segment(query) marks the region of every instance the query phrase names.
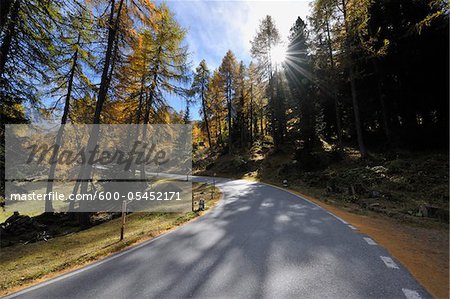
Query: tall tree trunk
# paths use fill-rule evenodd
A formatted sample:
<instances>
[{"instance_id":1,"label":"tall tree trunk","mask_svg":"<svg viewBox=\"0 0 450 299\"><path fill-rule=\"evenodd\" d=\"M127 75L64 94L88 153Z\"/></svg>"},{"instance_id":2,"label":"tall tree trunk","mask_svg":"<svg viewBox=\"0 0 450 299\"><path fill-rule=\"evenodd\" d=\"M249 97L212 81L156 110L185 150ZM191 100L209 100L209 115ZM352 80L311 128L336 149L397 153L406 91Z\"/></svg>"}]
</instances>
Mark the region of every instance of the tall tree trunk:
<instances>
[{"instance_id":1,"label":"tall tree trunk","mask_svg":"<svg viewBox=\"0 0 450 299\"><path fill-rule=\"evenodd\" d=\"M357 139L360 152L361 156L361 158L366 158L367 154L367 151L364 143L363 136L362 126L361 124L359 106L357 97L357 93L356 84L354 76L354 70L352 65L350 68L350 81L351 87L352 101L354 113L355 121L355 126L357 135Z\"/></svg>"},{"instance_id":2,"label":"tall tree trunk","mask_svg":"<svg viewBox=\"0 0 450 299\"><path fill-rule=\"evenodd\" d=\"M284 142L284 137L286 130L286 117L285 113L286 109L285 110L284 94L283 89L281 85L280 77L277 70L276 81L276 110L277 128L278 142L280 147Z\"/></svg>"},{"instance_id":3,"label":"tall tree trunk","mask_svg":"<svg viewBox=\"0 0 450 299\"><path fill-rule=\"evenodd\" d=\"M355 126L357 135L357 139L360 152L361 158L365 158L367 155L367 153L363 138L363 134L361 122L360 118L360 114L357 96L357 91L355 77L355 73L352 56L353 56L352 52L350 48L350 35L347 17L346 3L345 0L342 0L342 8L344 20L344 24L346 33L345 42L345 46L347 54L349 61L349 66L350 80L352 100L353 107L355 120Z\"/></svg>"},{"instance_id":4,"label":"tall tree trunk","mask_svg":"<svg viewBox=\"0 0 450 299\"><path fill-rule=\"evenodd\" d=\"M386 138L388 143L390 143L392 137L389 123L389 119L385 101L385 96L383 90L382 78L379 66L377 61L375 61L376 58L372 61L377 80L377 85L378 97L380 104L382 115L383 127L385 135Z\"/></svg>"},{"instance_id":5,"label":"tall tree trunk","mask_svg":"<svg viewBox=\"0 0 450 299\"><path fill-rule=\"evenodd\" d=\"M100 84L99 93L97 98L95 111L93 121L94 125L90 134L87 146L87 150L90 151L94 150L98 142L100 118L103 106L106 99L110 81L109 75L114 46L117 36L118 27L119 25L121 12L124 0L120 0L116 18L114 19L115 0L111 0L111 9L109 23L107 48L105 55L105 59ZM83 180L80 187L80 193L83 194L87 193L88 185L91 176L93 165L86 163L81 170L83 174L81 178ZM89 213L80 213L79 218L80 225L85 228L89 223Z\"/></svg>"},{"instance_id":6,"label":"tall tree trunk","mask_svg":"<svg viewBox=\"0 0 450 299\"><path fill-rule=\"evenodd\" d=\"M217 145L219 141L219 134L218 127L216 127L214 131L215 139L215 144ZM216 126L217 124L217 119L216 121ZM213 119L212 120L213 122Z\"/></svg>"},{"instance_id":7,"label":"tall tree trunk","mask_svg":"<svg viewBox=\"0 0 450 299\"><path fill-rule=\"evenodd\" d=\"M50 194L53 190L53 182L57 164L56 162L58 158L59 152L62 142L64 131L65 125L67 122L70 106L70 102L73 84L74 74L75 74L78 56L78 47L74 52L72 64L69 76L68 83L68 87L65 101L64 105L63 114L61 120L61 125L59 128L55 141L55 146L52 155L52 162L50 166L47 184L46 194ZM45 204L45 212L54 212L52 201L46 199ZM77 45L79 45L80 40L80 36L78 34Z\"/></svg>"},{"instance_id":8,"label":"tall tree trunk","mask_svg":"<svg viewBox=\"0 0 450 299\"><path fill-rule=\"evenodd\" d=\"M208 118L206 106L205 95L205 86L204 82L202 82L201 93L202 108L205 122L208 140L209 148L211 148L212 144Z\"/></svg>"},{"instance_id":9,"label":"tall tree trunk","mask_svg":"<svg viewBox=\"0 0 450 299\"><path fill-rule=\"evenodd\" d=\"M223 135L222 134L221 120L218 116L217 118L217 124L219 132L219 141L222 147L224 147Z\"/></svg>"},{"instance_id":10,"label":"tall tree trunk","mask_svg":"<svg viewBox=\"0 0 450 299\"><path fill-rule=\"evenodd\" d=\"M260 125L261 131L260 129L261 139L263 139L264 135L264 131L263 120L264 122L263 113L263 108L261 108L260 111Z\"/></svg>"},{"instance_id":11,"label":"tall tree trunk","mask_svg":"<svg viewBox=\"0 0 450 299\"><path fill-rule=\"evenodd\" d=\"M144 119L144 125L142 135L142 139L144 142L147 138L147 126L149 122L149 115L151 108L153 104L154 90L150 90L149 93L148 97L146 97L146 111ZM140 166L140 177L141 181L146 179L145 167L145 163L141 163Z\"/></svg>"},{"instance_id":12,"label":"tall tree trunk","mask_svg":"<svg viewBox=\"0 0 450 299\"><path fill-rule=\"evenodd\" d=\"M93 120L94 124L100 124L100 117L104 102L105 102L111 79L108 71L113 72L114 61L117 56L113 55L113 49L116 43L117 34L119 25L121 12L124 0L120 0L119 6L117 14L114 25L110 21L110 27L108 33L108 41L103 70L100 85L98 97L96 104L96 107ZM114 5L115 1L112 0L111 14L114 15ZM112 60L113 65L110 69L111 61Z\"/></svg>"},{"instance_id":13,"label":"tall tree trunk","mask_svg":"<svg viewBox=\"0 0 450 299\"><path fill-rule=\"evenodd\" d=\"M336 88L336 84L332 78L333 82L333 86L332 91L335 109L336 124L336 128L338 140L338 143L339 151L342 151L342 123L338 97ZM332 48L331 39L330 29L328 15L327 17L326 25L327 39L328 53L330 61L332 77L333 78L335 77L335 66L333 52Z\"/></svg>"},{"instance_id":14,"label":"tall tree trunk","mask_svg":"<svg viewBox=\"0 0 450 299\"><path fill-rule=\"evenodd\" d=\"M15 33L16 25L18 21L19 11L21 0L16 0L11 11L11 16L7 26L6 33L3 39L3 41L0 47L0 79L4 76L5 68L9 53L11 48L11 44L13 37Z\"/></svg>"},{"instance_id":15,"label":"tall tree trunk","mask_svg":"<svg viewBox=\"0 0 450 299\"><path fill-rule=\"evenodd\" d=\"M250 89L250 132L250 148L253 144L253 85L251 82Z\"/></svg>"},{"instance_id":16,"label":"tall tree trunk","mask_svg":"<svg viewBox=\"0 0 450 299\"><path fill-rule=\"evenodd\" d=\"M141 120L143 104L144 88L144 76L142 76L141 80L141 84L139 98L138 107L136 113L136 117L135 122L136 126L135 133L135 138L132 140L136 142L139 139L140 129L139 125ZM130 171L131 171L131 176L134 180L135 177L136 171L136 164L132 163Z\"/></svg>"},{"instance_id":17,"label":"tall tree trunk","mask_svg":"<svg viewBox=\"0 0 450 299\"><path fill-rule=\"evenodd\" d=\"M239 121L238 120L239 132L240 137L239 144L240 148L244 147L244 144L246 147L247 142L245 132L244 114L243 109L244 111L244 94L243 83L241 83L241 94L239 100L239 104L240 110L238 115Z\"/></svg>"},{"instance_id":18,"label":"tall tree trunk","mask_svg":"<svg viewBox=\"0 0 450 299\"><path fill-rule=\"evenodd\" d=\"M158 74L160 66L161 58L160 56L162 49L161 45L160 47L159 45L156 56L157 60L155 65L153 69L153 77L151 85L149 92L148 97L146 100L146 108L144 118L144 126L143 130L142 139L144 142L147 138L147 124L149 123L150 117L149 119L151 109L153 104L154 95L156 90L158 77ZM145 180L146 179L145 168L145 163L140 164L140 176L141 180Z\"/></svg>"},{"instance_id":19,"label":"tall tree trunk","mask_svg":"<svg viewBox=\"0 0 450 299\"><path fill-rule=\"evenodd\" d=\"M227 84L227 99L228 119L228 134L229 132L228 141L229 152L231 155L232 147L232 122L231 117L232 117L231 113L232 105L231 100L232 102L231 87L231 79L229 74L228 73Z\"/></svg>"},{"instance_id":20,"label":"tall tree trunk","mask_svg":"<svg viewBox=\"0 0 450 299\"><path fill-rule=\"evenodd\" d=\"M270 123L271 134L273 138L274 146L277 151L278 147L278 140L276 132L275 110L274 103L274 90L273 77L271 74L269 81L270 96L269 99L269 107L270 119L271 125ZM267 127L266 125L266 129L267 131Z\"/></svg>"}]
</instances>

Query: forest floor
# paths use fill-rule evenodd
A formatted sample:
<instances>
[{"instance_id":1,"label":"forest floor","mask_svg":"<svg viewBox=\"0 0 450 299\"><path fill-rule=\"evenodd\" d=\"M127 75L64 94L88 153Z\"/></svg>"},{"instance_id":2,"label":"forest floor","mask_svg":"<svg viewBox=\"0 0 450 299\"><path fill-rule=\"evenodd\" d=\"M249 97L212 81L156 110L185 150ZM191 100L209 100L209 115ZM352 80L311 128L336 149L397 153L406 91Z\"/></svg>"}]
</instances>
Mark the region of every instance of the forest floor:
<instances>
[{"instance_id":1,"label":"forest floor","mask_svg":"<svg viewBox=\"0 0 450 299\"><path fill-rule=\"evenodd\" d=\"M449 298L449 230L448 217L449 199L448 170L449 162L447 153L421 153L399 152L395 154L372 153L370 159L362 162L355 151L346 148L344 158L336 159L331 152L316 153L313 167L308 164L308 171L302 169L301 161L296 161L293 156L282 152L274 153L269 143L260 143L248 151L233 156L205 151L198 151L194 164L196 174L212 176L240 178L259 181L279 186L286 180L288 189L313 201L355 226L363 233L369 235L399 260L435 298Z\"/></svg>"},{"instance_id":2,"label":"forest floor","mask_svg":"<svg viewBox=\"0 0 450 299\"><path fill-rule=\"evenodd\" d=\"M193 200L205 197L205 211L182 213L132 213L128 215L125 228L125 237L123 241L119 241L119 235L121 223L121 219L117 218L92 227L88 229L53 238L46 242L42 241L25 245L21 244L0 248L0 267L2 275L0 275L0 296L11 293L81 267L134 245L156 237L202 215L206 211L217 204L221 196L220 190L216 189L212 198L202 194L211 194L211 186L204 183L193 183Z\"/></svg>"}]
</instances>

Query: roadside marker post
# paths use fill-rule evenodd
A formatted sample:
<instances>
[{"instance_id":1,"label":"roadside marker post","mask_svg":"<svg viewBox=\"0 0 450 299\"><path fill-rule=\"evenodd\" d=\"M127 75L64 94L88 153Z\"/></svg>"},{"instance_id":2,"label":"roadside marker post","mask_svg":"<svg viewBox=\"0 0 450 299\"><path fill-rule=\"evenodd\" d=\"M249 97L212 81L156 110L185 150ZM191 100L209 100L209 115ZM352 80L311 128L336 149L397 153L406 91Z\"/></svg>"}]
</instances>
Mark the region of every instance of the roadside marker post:
<instances>
[{"instance_id":1,"label":"roadside marker post","mask_svg":"<svg viewBox=\"0 0 450 299\"><path fill-rule=\"evenodd\" d=\"M124 238L124 230L126 219L126 214L127 202L125 199L122 203L122 214L121 219L122 217L121 226L120 236L120 240L121 242Z\"/></svg>"},{"instance_id":2,"label":"roadside marker post","mask_svg":"<svg viewBox=\"0 0 450 299\"><path fill-rule=\"evenodd\" d=\"M191 172L192 171L188 168L186 168L186 181L189 181L189 175Z\"/></svg>"},{"instance_id":3,"label":"roadside marker post","mask_svg":"<svg viewBox=\"0 0 450 299\"><path fill-rule=\"evenodd\" d=\"M213 187L211 193L211 199L215 198L214 197L215 187L215 181L216 173L214 173L213 176Z\"/></svg>"}]
</instances>

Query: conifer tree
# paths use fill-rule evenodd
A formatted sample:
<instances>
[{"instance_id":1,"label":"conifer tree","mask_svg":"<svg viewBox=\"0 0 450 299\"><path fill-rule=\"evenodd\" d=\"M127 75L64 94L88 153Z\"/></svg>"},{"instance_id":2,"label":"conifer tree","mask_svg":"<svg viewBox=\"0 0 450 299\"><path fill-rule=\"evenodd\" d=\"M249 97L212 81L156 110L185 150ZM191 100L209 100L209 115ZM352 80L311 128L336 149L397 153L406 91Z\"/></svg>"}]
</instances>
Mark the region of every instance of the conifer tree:
<instances>
[{"instance_id":1,"label":"conifer tree","mask_svg":"<svg viewBox=\"0 0 450 299\"><path fill-rule=\"evenodd\" d=\"M210 77L210 72L208 68L205 60L202 60L199 65L196 69L194 76L192 85L191 90L194 96L200 97L201 105L201 113L203 116L204 122L205 124L209 147L212 147L211 136L209 121L209 114L207 102L206 93L208 88Z\"/></svg>"},{"instance_id":2,"label":"conifer tree","mask_svg":"<svg viewBox=\"0 0 450 299\"><path fill-rule=\"evenodd\" d=\"M219 73L221 77L221 81L223 85L223 90L226 98L227 116L228 140L228 149L231 154L233 140L233 127L232 120L234 112L234 108L232 102L235 95L235 89L237 66L237 62L234 54L230 49L223 58L221 64L219 68Z\"/></svg>"}]
</instances>

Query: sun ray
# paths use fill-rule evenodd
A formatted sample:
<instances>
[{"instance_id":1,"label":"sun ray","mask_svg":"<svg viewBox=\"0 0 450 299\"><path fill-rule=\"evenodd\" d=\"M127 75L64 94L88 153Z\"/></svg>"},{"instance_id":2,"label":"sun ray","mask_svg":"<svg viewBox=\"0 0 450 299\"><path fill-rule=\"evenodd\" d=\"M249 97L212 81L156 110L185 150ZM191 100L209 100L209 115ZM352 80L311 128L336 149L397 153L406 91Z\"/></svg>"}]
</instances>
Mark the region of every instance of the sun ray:
<instances>
[{"instance_id":1,"label":"sun ray","mask_svg":"<svg viewBox=\"0 0 450 299\"><path fill-rule=\"evenodd\" d=\"M273 48L271 52L271 57L272 63L276 65L280 65L285 62L287 53L287 50L285 46L281 44L279 44Z\"/></svg>"}]
</instances>

